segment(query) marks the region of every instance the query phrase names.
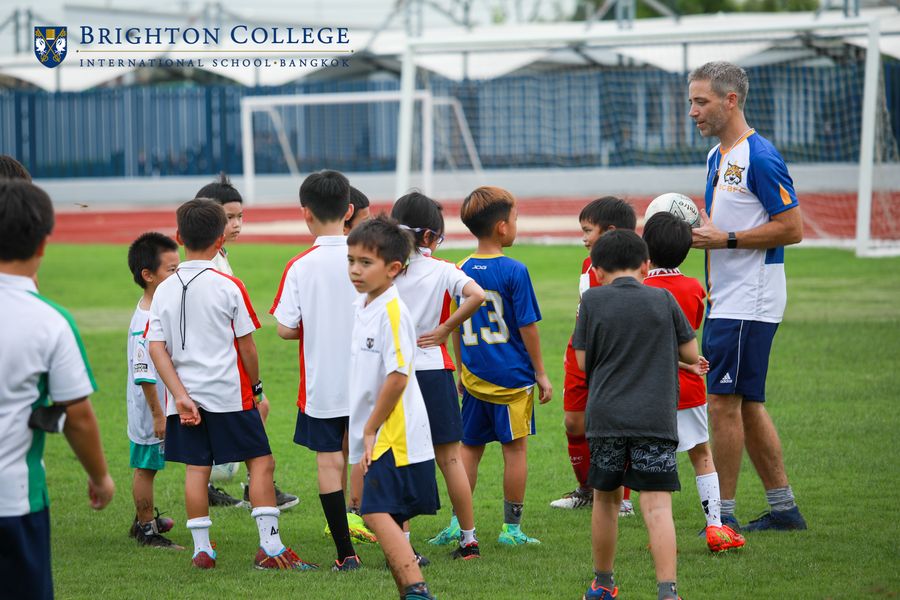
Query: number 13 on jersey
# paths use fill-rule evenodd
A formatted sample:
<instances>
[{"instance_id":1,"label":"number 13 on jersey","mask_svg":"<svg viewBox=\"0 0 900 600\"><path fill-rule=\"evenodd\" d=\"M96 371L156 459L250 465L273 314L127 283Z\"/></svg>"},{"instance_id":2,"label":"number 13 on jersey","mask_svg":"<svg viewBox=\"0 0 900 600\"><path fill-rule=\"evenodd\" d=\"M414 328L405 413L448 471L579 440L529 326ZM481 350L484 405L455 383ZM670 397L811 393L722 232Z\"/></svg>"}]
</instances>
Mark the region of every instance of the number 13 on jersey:
<instances>
[{"instance_id":1,"label":"number 13 on jersey","mask_svg":"<svg viewBox=\"0 0 900 600\"><path fill-rule=\"evenodd\" d=\"M461 337L463 344L467 346L478 345L480 336L485 343L492 344L499 344L509 342L509 330L503 316L503 301L499 292L492 290L485 290L485 300L482 306L487 308L487 326L482 327L476 332L473 326L472 319L482 314L481 309L463 323L462 327L463 331Z\"/></svg>"}]
</instances>

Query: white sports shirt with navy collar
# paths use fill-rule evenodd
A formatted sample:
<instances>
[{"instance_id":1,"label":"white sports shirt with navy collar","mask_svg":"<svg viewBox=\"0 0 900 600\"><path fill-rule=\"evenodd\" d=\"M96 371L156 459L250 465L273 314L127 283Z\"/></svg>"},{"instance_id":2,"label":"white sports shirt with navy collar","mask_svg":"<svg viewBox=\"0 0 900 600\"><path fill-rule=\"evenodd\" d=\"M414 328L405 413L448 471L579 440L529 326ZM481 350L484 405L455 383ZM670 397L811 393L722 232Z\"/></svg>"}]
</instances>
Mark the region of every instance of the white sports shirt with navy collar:
<instances>
[{"instance_id":1,"label":"white sports shirt with navy collar","mask_svg":"<svg viewBox=\"0 0 900 600\"><path fill-rule=\"evenodd\" d=\"M773 216L799 206L792 180L782 157L771 143L751 129L746 133L726 152L718 145L708 153L705 199L706 211L713 223L722 231L743 231L766 224ZM716 249L707 251L706 278L709 299L706 317L779 323L782 319L786 303L786 290L783 246L765 250L747 249Z\"/></svg>"},{"instance_id":2,"label":"white sports shirt with navy collar","mask_svg":"<svg viewBox=\"0 0 900 600\"><path fill-rule=\"evenodd\" d=\"M0 398L0 517L17 517L47 509L49 502L43 460L45 432L28 428L29 417L35 408L57 402L78 400L91 394L96 388L80 336L72 318L66 310L39 295L31 278L0 273Z\"/></svg>"}]
</instances>

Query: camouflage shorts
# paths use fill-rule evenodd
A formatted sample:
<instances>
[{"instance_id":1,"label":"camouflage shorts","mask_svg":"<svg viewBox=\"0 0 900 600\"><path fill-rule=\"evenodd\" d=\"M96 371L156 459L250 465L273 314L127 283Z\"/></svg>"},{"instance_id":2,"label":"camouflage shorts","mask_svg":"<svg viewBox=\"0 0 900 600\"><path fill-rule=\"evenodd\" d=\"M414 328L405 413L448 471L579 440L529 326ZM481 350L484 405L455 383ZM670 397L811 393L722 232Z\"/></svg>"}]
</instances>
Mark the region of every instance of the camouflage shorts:
<instances>
[{"instance_id":1,"label":"camouflage shorts","mask_svg":"<svg viewBox=\"0 0 900 600\"><path fill-rule=\"evenodd\" d=\"M623 485L638 491L679 491L680 487L677 471L676 442L657 438L593 438L589 440L591 460L588 482L592 487L601 491L612 491Z\"/></svg>"}]
</instances>

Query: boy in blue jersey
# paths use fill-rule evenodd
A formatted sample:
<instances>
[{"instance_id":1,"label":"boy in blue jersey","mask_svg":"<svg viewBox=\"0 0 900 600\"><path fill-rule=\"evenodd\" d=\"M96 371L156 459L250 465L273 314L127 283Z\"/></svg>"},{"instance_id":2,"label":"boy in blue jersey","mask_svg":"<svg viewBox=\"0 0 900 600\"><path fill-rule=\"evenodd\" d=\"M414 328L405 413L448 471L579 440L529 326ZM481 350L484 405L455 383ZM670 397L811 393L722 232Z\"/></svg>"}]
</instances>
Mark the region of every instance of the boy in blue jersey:
<instances>
[{"instance_id":1,"label":"boy in blue jersey","mask_svg":"<svg viewBox=\"0 0 900 600\"><path fill-rule=\"evenodd\" d=\"M487 443L497 441L502 444L504 463L504 522L498 541L511 546L540 542L520 530L527 476L527 437L534 433L533 389L536 382L540 391L539 399L542 404L551 400L552 387L543 366L537 323L541 315L527 269L522 263L503 255L502 248L512 246L515 240L517 212L515 200L509 192L497 187L479 187L466 198L461 208L461 220L478 239L478 250L460 263L460 268L485 290L485 302L454 336L454 344L461 369L463 435L462 458L474 494L478 467Z\"/></svg>"}]
</instances>

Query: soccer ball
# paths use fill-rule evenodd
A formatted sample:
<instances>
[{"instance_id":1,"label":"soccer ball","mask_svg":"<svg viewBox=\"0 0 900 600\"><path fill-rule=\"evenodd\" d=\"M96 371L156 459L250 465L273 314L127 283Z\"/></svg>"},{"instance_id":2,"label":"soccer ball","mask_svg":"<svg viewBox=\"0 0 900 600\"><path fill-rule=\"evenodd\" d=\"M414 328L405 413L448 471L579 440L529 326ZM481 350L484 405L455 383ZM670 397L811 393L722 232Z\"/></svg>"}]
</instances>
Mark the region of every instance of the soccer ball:
<instances>
[{"instance_id":1,"label":"soccer ball","mask_svg":"<svg viewBox=\"0 0 900 600\"><path fill-rule=\"evenodd\" d=\"M236 462L230 462L232 463L218 464L213 465L210 476L210 482L226 482L232 480L239 470L240 463Z\"/></svg>"},{"instance_id":2,"label":"soccer ball","mask_svg":"<svg viewBox=\"0 0 900 600\"><path fill-rule=\"evenodd\" d=\"M650 217L659 212L668 212L680 218L689 224L692 228L699 227L701 222L700 214L694 202L688 197L679 193L666 193L655 198L649 205L646 210L644 219L645 223Z\"/></svg>"}]
</instances>

